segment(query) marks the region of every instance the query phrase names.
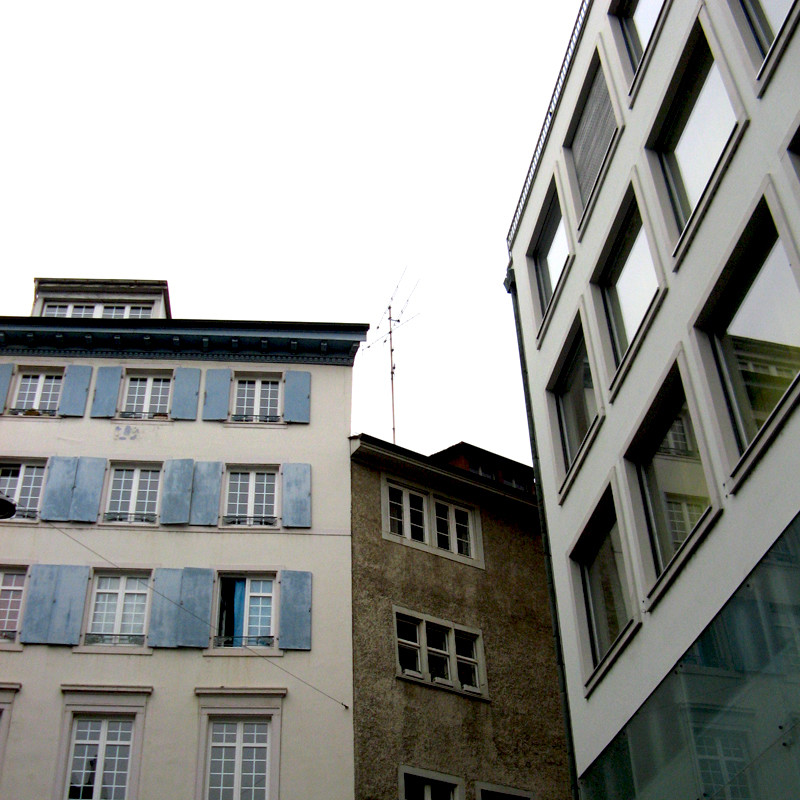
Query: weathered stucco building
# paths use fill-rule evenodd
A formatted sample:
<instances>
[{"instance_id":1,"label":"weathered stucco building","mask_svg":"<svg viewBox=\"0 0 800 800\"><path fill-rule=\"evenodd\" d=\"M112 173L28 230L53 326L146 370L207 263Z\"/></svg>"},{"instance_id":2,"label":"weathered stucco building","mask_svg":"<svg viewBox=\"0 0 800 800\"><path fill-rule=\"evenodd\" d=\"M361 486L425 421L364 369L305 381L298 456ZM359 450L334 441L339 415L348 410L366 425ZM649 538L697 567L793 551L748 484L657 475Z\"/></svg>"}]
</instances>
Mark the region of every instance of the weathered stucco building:
<instances>
[{"instance_id":1,"label":"weathered stucco building","mask_svg":"<svg viewBox=\"0 0 800 800\"><path fill-rule=\"evenodd\" d=\"M352 438L352 506L355 792L356 800L507 800L511 798L561 799L568 796L567 761L542 548L529 468L462 443L430 458L363 434Z\"/></svg>"}]
</instances>

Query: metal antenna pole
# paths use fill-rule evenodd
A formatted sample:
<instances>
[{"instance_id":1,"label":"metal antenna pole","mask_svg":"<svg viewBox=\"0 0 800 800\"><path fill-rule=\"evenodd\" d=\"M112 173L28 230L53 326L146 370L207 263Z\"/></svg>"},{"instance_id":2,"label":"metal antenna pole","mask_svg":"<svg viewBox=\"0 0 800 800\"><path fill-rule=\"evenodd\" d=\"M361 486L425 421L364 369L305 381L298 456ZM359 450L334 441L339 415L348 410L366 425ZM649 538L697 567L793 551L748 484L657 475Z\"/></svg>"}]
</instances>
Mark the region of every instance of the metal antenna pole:
<instances>
[{"instance_id":1,"label":"metal antenna pole","mask_svg":"<svg viewBox=\"0 0 800 800\"><path fill-rule=\"evenodd\" d=\"M392 426L393 444L397 444L396 443L395 401L394 392L394 374L395 370L394 355L392 332L392 324L394 320L392 318L392 307L390 303L388 307L389 339L390 365L391 400L392 410Z\"/></svg>"}]
</instances>

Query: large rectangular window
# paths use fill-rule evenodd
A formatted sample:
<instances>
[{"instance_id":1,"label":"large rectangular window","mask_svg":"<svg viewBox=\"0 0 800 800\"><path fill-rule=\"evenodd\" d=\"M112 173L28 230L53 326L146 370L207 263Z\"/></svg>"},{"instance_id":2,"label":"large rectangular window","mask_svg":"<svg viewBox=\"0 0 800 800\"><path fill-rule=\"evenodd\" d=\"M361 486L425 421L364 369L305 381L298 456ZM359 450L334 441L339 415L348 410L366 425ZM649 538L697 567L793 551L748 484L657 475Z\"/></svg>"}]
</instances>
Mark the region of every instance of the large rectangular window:
<instances>
[{"instance_id":1,"label":"large rectangular window","mask_svg":"<svg viewBox=\"0 0 800 800\"><path fill-rule=\"evenodd\" d=\"M133 720L121 718L75 717L73 722L67 795L68 800L125 800L129 795L129 769L134 727Z\"/></svg>"},{"instance_id":2,"label":"large rectangular window","mask_svg":"<svg viewBox=\"0 0 800 800\"><path fill-rule=\"evenodd\" d=\"M19 626L25 581L25 569L0 568L0 641L11 642L16 641Z\"/></svg>"},{"instance_id":3,"label":"large rectangular window","mask_svg":"<svg viewBox=\"0 0 800 800\"><path fill-rule=\"evenodd\" d=\"M49 372L41 372L30 370L23 370L19 376L15 398L9 413L16 414L53 416L57 412L62 386L62 375Z\"/></svg>"},{"instance_id":4,"label":"large rectangular window","mask_svg":"<svg viewBox=\"0 0 800 800\"><path fill-rule=\"evenodd\" d=\"M265 719L211 721L209 728L209 743L206 800L267 800L269 783L269 721Z\"/></svg>"},{"instance_id":5,"label":"large rectangular window","mask_svg":"<svg viewBox=\"0 0 800 800\"><path fill-rule=\"evenodd\" d=\"M0 464L0 491L16 503L16 512L12 519L37 519L45 473L45 465L27 464Z\"/></svg>"},{"instance_id":6,"label":"large rectangular window","mask_svg":"<svg viewBox=\"0 0 800 800\"><path fill-rule=\"evenodd\" d=\"M135 419L166 418L169 410L170 389L172 381L170 375L132 375L127 377L124 406L121 416Z\"/></svg>"},{"instance_id":7,"label":"large rectangular window","mask_svg":"<svg viewBox=\"0 0 800 800\"><path fill-rule=\"evenodd\" d=\"M88 645L129 645L140 646L144 645L148 604L149 584L149 576L145 574L100 574L94 576L89 624L83 642Z\"/></svg>"},{"instance_id":8,"label":"large rectangular window","mask_svg":"<svg viewBox=\"0 0 800 800\"><path fill-rule=\"evenodd\" d=\"M219 597L217 631L214 641L214 647L272 647L274 643L274 576L251 575L225 576L219 577Z\"/></svg>"},{"instance_id":9,"label":"large rectangular window","mask_svg":"<svg viewBox=\"0 0 800 800\"><path fill-rule=\"evenodd\" d=\"M233 468L228 473L226 511L222 521L227 525L272 526L277 523L276 508L276 485L277 475L275 470L247 469Z\"/></svg>"},{"instance_id":10,"label":"large rectangular window","mask_svg":"<svg viewBox=\"0 0 800 800\"><path fill-rule=\"evenodd\" d=\"M127 466L112 468L108 497L107 508L103 520L110 522L125 522L156 523L157 513L160 476L160 467L140 467Z\"/></svg>"},{"instance_id":11,"label":"large rectangular window","mask_svg":"<svg viewBox=\"0 0 800 800\"><path fill-rule=\"evenodd\" d=\"M238 422L280 422L279 401L279 394L280 380L271 378L249 377L247 378L238 378L235 383L234 407L231 419Z\"/></svg>"}]
</instances>

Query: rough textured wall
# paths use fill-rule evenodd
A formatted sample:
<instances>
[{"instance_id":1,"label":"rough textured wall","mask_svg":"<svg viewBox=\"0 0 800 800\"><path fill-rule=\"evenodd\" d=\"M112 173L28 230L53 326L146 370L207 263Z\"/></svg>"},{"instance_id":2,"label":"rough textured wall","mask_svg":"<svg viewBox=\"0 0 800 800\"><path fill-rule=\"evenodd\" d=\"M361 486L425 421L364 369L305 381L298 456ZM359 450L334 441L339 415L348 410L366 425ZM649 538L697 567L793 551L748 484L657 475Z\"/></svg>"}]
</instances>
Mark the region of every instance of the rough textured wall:
<instances>
[{"instance_id":1,"label":"rough textured wall","mask_svg":"<svg viewBox=\"0 0 800 800\"><path fill-rule=\"evenodd\" d=\"M399 764L433 770L465 778L467 800L473 800L475 780L534 791L537 800L559 800L570 797L564 736L540 537L532 535L535 512L529 508L526 519L515 517L510 505L495 501L480 508L485 564L483 570L381 538L381 472L353 462L352 487L354 714L357 800L397 800ZM396 678L393 604L482 630L489 693L489 702ZM463 498L474 505L475 497Z\"/></svg>"}]
</instances>

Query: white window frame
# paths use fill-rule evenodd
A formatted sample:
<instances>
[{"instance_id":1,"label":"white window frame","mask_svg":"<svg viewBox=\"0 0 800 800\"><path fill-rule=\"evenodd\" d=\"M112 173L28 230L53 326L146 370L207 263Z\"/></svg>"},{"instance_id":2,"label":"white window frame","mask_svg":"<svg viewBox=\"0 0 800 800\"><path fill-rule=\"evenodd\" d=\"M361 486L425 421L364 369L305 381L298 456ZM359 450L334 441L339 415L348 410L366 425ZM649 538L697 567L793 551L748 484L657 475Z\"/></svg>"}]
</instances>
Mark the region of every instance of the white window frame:
<instances>
[{"instance_id":1,"label":"white window frame","mask_svg":"<svg viewBox=\"0 0 800 800\"><path fill-rule=\"evenodd\" d=\"M471 697L488 698L488 687L481 629L462 625L393 605L392 623L397 677L455 692ZM401 643L406 647L416 649L418 653L419 670L404 669L400 664L399 647ZM446 631L447 641L447 650L435 648L427 642L427 625L435 626ZM462 685L458 676L458 662L474 665L478 686ZM429 660L431 652L435 657L447 657L448 677L432 677L429 665ZM399 638L397 631L397 622L399 618L411 624L416 624L417 632L416 642ZM470 657L458 654L456 648L456 637L459 633L469 637L474 643L474 656Z\"/></svg>"},{"instance_id":2,"label":"white window frame","mask_svg":"<svg viewBox=\"0 0 800 800\"><path fill-rule=\"evenodd\" d=\"M199 706L200 724L194 799L207 800L211 727L214 722L230 722L267 721L269 726L268 743L268 782L266 797L270 800L279 800L280 780L280 754L282 703L287 692L286 688L244 688L196 687L194 691Z\"/></svg>"},{"instance_id":3,"label":"white window frame","mask_svg":"<svg viewBox=\"0 0 800 800\"><path fill-rule=\"evenodd\" d=\"M91 591L84 628L83 643L85 647L97 647L105 651L108 647L145 649L152 595L152 577L149 570L97 571L93 573ZM137 633L121 633L126 596L144 594L145 601L141 631ZM112 632L108 633L93 630L95 613L99 593L116 594L117 598ZM120 578L120 584L116 591L100 587L101 581L107 578ZM144 592L137 588L129 588L128 583L133 580L146 580Z\"/></svg>"},{"instance_id":4,"label":"white window frame","mask_svg":"<svg viewBox=\"0 0 800 800\"><path fill-rule=\"evenodd\" d=\"M251 568L243 569L227 569L218 571L215 577L214 610L214 626L210 651L216 654L229 654L233 655L250 654L262 656L280 654L279 645L280 574L278 569L255 570ZM239 643L234 641L226 645L225 640L236 638L231 634L220 633L223 597L222 592L222 579L236 580L242 579L246 580L245 591L245 606L243 612L243 641ZM246 630L249 613L251 593L250 588L252 580L272 580L270 634L256 637L264 642L247 642L248 637Z\"/></svg>"},{"instance_id":5,"label":"white window frame","mask_svg":"<svg viewBox=\"0 0 800 800\"><path fill-rule=\"evenodd\" d=\"M144 302L138 303L109 303L99 304L95 316L106 319L147 319L152 318L153 304ZM123 308L123 316L105 316L106 309L116 309ZM133 309L142 310L146 310L150 312L144 316L140 313L132 314Z\"/></svg>"},{"instance_id":6,"label":"white window frame","mask_svg":"<svg viewBox=\"0 0 800 800\"><path fill-rule=\"evenodd\" d=\"M226 469L224 494L223 498L224 510L222 517L222 524L226 527L236 526L254 528L275 528L279 526L280 496L280 469L276 466L260 466L228 465ZM274 497L272 514L255 514L255 482L258 474L271 475L274 481L273 488ZM247 515L228 514L231 493L231 478L233 474L248 474Z\"/></svg>"},{"instance_id":7,"label":"white window frame","mask_svg":"<svg viewBox=\"0 0 800 800\"><path fill-rule=\"evenodd\" d=\"M449 785L452 789L452 800L465 800L466 795L464 778L434 771L405 765L398 766L398 790L400 798L405 798L405 776L409 775L420 778L425 779L431 783L437 783ZM425 800L429 800L430 795L430 791L425 791Z\"/></svg>"},{"instance_id":8,"label":"white window frame","mask_svg":"<svg viewBox=\"0 0 800 800\"><path fill-rule=\"evenodd\" d=\"M122 405L118 415L122 418L139 419L168 419L174 385L172 372L166 372L154 372L150 373L134 372L126 374ZM169 382L165 410L153 411L153 385L156 380ZM132 410L128 408L131 397L131 387L133 382L145 380L145 390L143 406L141 411Z\"/></svg>"},{"instance_id":9,"label":"white window frame","mask_svg":"<svg viewBox=\"0 0 800 800\"><path fill-rule=\"evenodd\" d=\"M133 724L132 738L128 763L127 786L125 800L137 800L141 765L143 730L147 701L153 690L152 686L130 686L62 684L63 706L54 790L51 800L64 800L68 794L73 746L73 733L75 721L82 718L131 720Z\"/></svg>"},{"instance_id":10,"label":"white window frame","mask_svg":"<svg viewBox=\"0 0 800 800\"><path fill-rule=\"evenodd\" d=\"M0 462L0 470L18 468L19 474L13 491L6 491L7 487L2 490L17 506L17 510L14 516L4 521L12 521L16 523L27 520L32 521L37 519L39 512L45 480L46 465L42 463L30 462L20 462L6 463ZM35 505L23 508L19 506L23 487L28 471L33 469L41 470L38 488L38 492L35 497Z\"/></svg>"},{"instance_id":11,"label":"white window frame","mask_svg":"<svg viewBox=\"0 0 800 800\"><path fill-rule=\"evenodd\" d=\"M279 374L253 374L241 373L235 374L232 383L232 392L230 420L234 422L271 424L283 422L283 376ZM248 409L239 407L239 386L247 382L254 382L254 388L253 407L250 413L245 413ZM263 413L261 402L262 389L268 385L275 393L274 414Z\"/></svg>"},{"instance_id":12,"label":"white window frame","mask_svg":"<svg viewBox=\"0 0 800 800\"><path fill-rule=\"evenodd\" d=\"M21 683L15 682L0 682L0 770L3 766L6 743L10 726L13 705L15 698L21 687Z\"/></svg>"},{"instance_id":13,"label":"white window frame","mask_svg":"<svg viewBox=\"0 0 800 800\"><path fill-rule=\"evenodd\" d=\"M105 302L90 299L78 300L45 299L42 306L41 316L49 318L118 319L133 319L152 318L153 304L145 301L139 302ZM74 316L75 308L83 308L92 305L93 313L87 316ZM111 317L104 314L106 308L124 308L123 315ZM66 312L62 314L47 314L48 307L65 308ZM147 316L135 315L131 316L132 309L146 309L150 312Z\"/></svg>"},{"instance_id":14,"label":"white window frame","mask_svg":"<svg viewBox=\"0 0 800 800\"><path fill-rule=\"evenodd\" d=\"M28 367L20 366L17 370L14 392L14 402L7 412L12 415L33 416L56 416L58 412L58 407L63 389L63 371L53 367ZM55 408L45 409L40 408L46 378L59 378L58 391L55 403ZM19 397L24 379L31 377L36 378L36 383L32 405L23 407L19 405L20 401Z\"/></svg>"},{"instance_id":15,"label":"white window frame","mask_svg":"<svg viewBox=\"0 0 800 800\"><path fill-rule=\"evenodd\" d=\"M0 627L0 646L13 647L17 645L24 608L26 590L27 586L27 568L23 566L10 566L2 565L0 569L0 592L18 593L18 606L14 629L7 627L7 623L11 621L10 614L6 614L6 619ZM6 586L6 579L12 576L16 578L21 577L22 580Z\"/></svg>"},{"instance_id":16,"label":"white window frame","mask_svg":"<svg viewBox=\"0 0 800 800\"><path fill-rule=\"evenodd\" d=\"M447 496L386 474L382 474L382 538L392 542L433 553L443 557L481 568L484 566L481 523L479 509ZM412 495L423 499L423 519L424 535L422 540L411 538L410 513L410 499ZM450 523L449 548L439 547L437 531L437 504L446 506L448 510L448 519ZM456 532L455 517L457 511L467 515L470 555L465 555L459 552ZM403 536L392 532L392 520L390 516L392 509L391 490L402 491L403 523Z\"/></svg>"},{"instance_id":17,"label":"white window frame","mask_svg":"<svg viewBox=\"0 0 800 800\"><path fill-rule=\"evenodd\" d=\"M108 471L108 481L103 521L107 523L136 524L142 524L153 525L158 524L161 495L163 490L163 470L161 464L153 463L144 464L112 463ZM158 471L158 487L154 511L136 512L136 507L142 474L143 471ZM112 511L110 507L113 499L115 473L124 470L133 470L133 481L127 501L127 510L118 510ZM137 519L140 515L143 519Z\"/></svg>"}]
</instances>

